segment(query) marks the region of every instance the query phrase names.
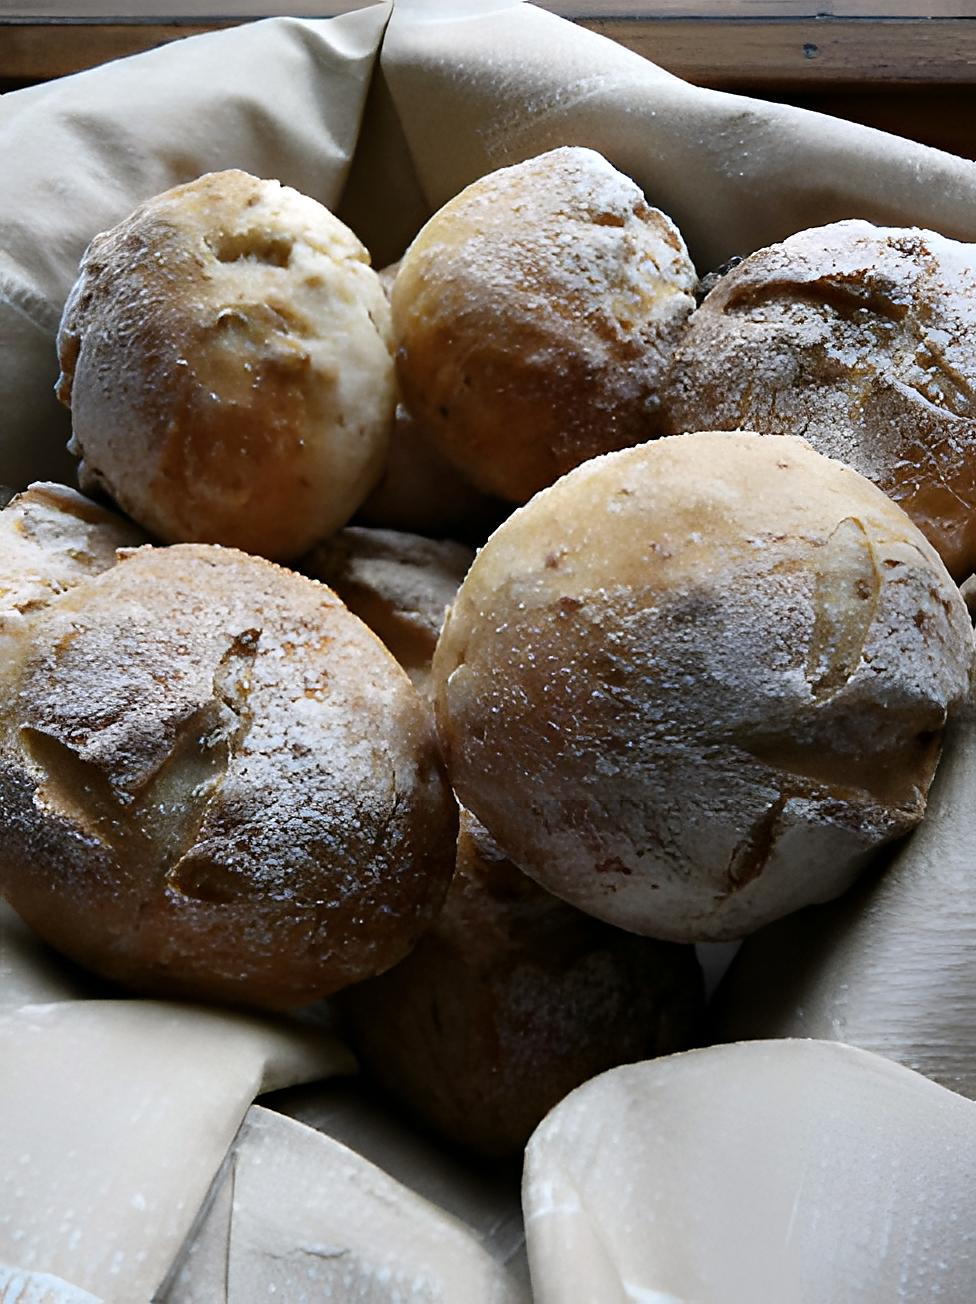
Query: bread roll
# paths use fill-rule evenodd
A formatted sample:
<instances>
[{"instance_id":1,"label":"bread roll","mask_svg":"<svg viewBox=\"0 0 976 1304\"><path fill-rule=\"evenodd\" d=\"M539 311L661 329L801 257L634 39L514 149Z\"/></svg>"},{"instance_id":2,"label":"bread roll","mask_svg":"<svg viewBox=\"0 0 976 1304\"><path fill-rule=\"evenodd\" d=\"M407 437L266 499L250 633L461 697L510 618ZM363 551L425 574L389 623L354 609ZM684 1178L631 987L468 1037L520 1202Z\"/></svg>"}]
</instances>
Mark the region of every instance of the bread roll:
<instances>
[{"instance_id":1,"label":"bread roll","mask_svg":"<svg viewBox=\"0 0 976 1304\"><path fill-rule=\"evenodd\" d=\"M667 216L648 205L640 189L591 149L561 148L480 179L443 207L422 230L401 260L392 295L398 373L404 404L442 454L482 491L519 503L588 457L644 440L660 431L660 392L674 346L694 303L695 272L679 232Z\"/></svg>"},{"instance_id":2,"label":"bread roll","mask_svg":"<svg viewBox=\"0 0 976 1304\"><path fill-rule=\"evenodd\" d=\"M808 903L843 892L875 848L911 828L922 816L947 714L964 698L972 657L972 633L965 606L935 552L901 509L866 480L795 439L699 432L612 454L583 465L508 519L479 553L448 616L433 662L438 721L455 790L513 861L547 888L583 910L636 932L676 940L729 940Z\"/></svg>"},{"instance_id":3,"label":"bread roll","mask_svg":"<svg viewBox=\"0 0 976 1304\"><path fill-rule=\"evenodd\" d=\"M304 572L330 586L350 609L372 629L407 672L415 686L426 692L429 685L430 666L445 614L474 558L474 552L460 544L394 531L348 527L312 551L301 563Z\"/></svg>"},{"instance_id":4,"label":"bread roll","mask_svg":"<svg viewBox=\"0 0 976 1304\"><path fill-rule=\"evenodd\" d=\"M348 521L382 472L396 403L388 303L365 250L353 233L317 202L277 183L230 171L205 176L147 201L120 225L92 240L66 305L59 333L59 397L70 406L81 488L102 487L153 534L166 541L218 542L279 559L296 556Z\"/></svg>"},{"instance_id":5,"label":"bread roll","mask_svg":"<svg viewBox=\"0 0 976 1304\"><path fill-rule=\"evenodd\" d=\"M505 514L504 504L478 490L438 451L402 403L398 403L386 466L378 483L357 513L356 520L363 525L430 535L463 538L480 543ZM377 275L389 299L400 265L399 261L380 270Z\"/></svg>"},{"instance_id":6,"label":"bread roll","mask_svg":"<svg viewBox=\"0 0 976 1304\"><path fill-rule=\"evenodd\" d=\"M849 464L901 504L940 554L953 577L963 579L976 567L976 286L976 248L923 230L879 228L865 221L846 221L802 232L752 255L722 277L692 318L676 357L666 406L670 431L745 428L768 434L799 434L819 451Z\"/></svg>"},{"instance_id":7,"label":"bread roll","mask_svg":"<svg viewBox=\"0 0 976 1304\"><path fill-rule=\"evenodd\" d=\"M378 640L324 586L253 557L209 545L137 550L115 568L79 586L35 617L10 697L0 705L0 890L31 927L63 953L110 978L145 991L278 1007L301 1005L396 963L439 909L452 871L456 808L443 774L424 703Z\"/></svg>"},{"instance_id":8,"label":"bread roll","mask_svg":"<svg viewBox=\"0 0 976 1304\"><path fill-rule=\"evenodd\" d=\"M11 640L16 639L30 615L79 583L115 565L117 549L143 544L146 538L138 528L65 486L38 482L12 498L0 512L0 666L16 656Z\"/></svg>"},{"instance_id":9,"label":"bread roll","mask_svg":"<svg viewBox=\"0 0 976 1304\"><path fill-rule=\"evenodd\" d=\"M493 1156L517 1153L546 1113L576 1086L610 1067L688 1048L695 1042L704 1006L701 974L692 948L635 937L581 914L540 889L501 854L487 833L469 813L462 810L456 873L441 915L406 960L382 977L348 988L338 1000L363 1068L426 1125L467 1149Z\"/></svg>"},{"instance_id":10,"label":"bread roll","mask_svg":"<svg viewBox=\"0 0 976 1304\"><path fill-rule=\"evenodd\" d=\"M387 461L380 480L356 514L355 521L362 525L440 537L449 536L480 544L510 509L499 500L475 488L438 450L401 402L397 407Z\"/></svg>"}]
</instances>

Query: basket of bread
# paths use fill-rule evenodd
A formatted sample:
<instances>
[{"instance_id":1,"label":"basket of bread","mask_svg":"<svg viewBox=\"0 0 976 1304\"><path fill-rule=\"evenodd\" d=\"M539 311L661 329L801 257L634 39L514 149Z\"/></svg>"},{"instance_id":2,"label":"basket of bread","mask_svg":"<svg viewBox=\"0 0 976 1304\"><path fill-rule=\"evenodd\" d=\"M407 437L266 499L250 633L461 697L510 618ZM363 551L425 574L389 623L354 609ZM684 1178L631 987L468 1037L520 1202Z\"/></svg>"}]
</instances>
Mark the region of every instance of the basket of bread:
<instances>
[{"instance_id":1,"label":"basket of bread","mask_svg":"<svg viewBox=\"0 0 976 1304\"><path fill-rule=\"evenodd\" d=\"M0 197L0 479L9 485L0 519L0 1292L5 1301L408 1301L758 1304L975 1298L976 918L968 816L976 791L969 578L976 569L976 165L851 124L690 87L626 51L523 3L401 1L322 21L275 20L204 37L4 98L0 111L7 193Z\"/></svg>"}]
</instances>

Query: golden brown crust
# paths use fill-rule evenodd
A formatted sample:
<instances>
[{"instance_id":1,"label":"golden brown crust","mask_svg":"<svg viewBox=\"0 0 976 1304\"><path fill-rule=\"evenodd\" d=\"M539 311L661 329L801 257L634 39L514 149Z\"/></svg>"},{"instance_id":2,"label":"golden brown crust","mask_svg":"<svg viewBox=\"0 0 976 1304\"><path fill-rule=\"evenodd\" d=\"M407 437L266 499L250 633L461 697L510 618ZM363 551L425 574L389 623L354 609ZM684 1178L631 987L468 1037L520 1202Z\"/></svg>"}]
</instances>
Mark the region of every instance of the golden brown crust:
<instances>
[{"instance_id":1,"label":"golden brown crust","mask_svg":"<svg viewBox=\"0 0 976 1304\"><path fill-rule=\"evenodd\" d=\"M976 283L976 248L923 230L879 228L862 221L845 221L800 233L752 255L720 279L691 320L675 360L666 406L670 431L744 428L768 434L801 434L813 447L859 470L902 505L940 553L950 572L959 580L976 568Z\"/></svg>"},{"instance_id":2,"label":"golden brown crust","mask_svg":"<svg viewBox=\"0 0 976 1304\"><path fill-rule=\"evenodd\" d=\"M212 546L139 549L113 570L74 590L34 620L32 648L4 710L0 760L0 883L11 904L40 935L74 959L141 990L281 1007L302 1004L396 963L439 908L453 866L449 848L457 820L424 705L386 650L326 587L255 558Z\"/></svg>"},{"instance_id":3,"label":"golden brown crust","mask_svg":"<svg viewBox=\"0 0 976 1304\"><path fill-rule=\"evenodd\" d=\"M102 486L135 518L163 540L215 541L278 558L297 555L346 522L377 480L389 440L395 396L388 303L365 250L353 234L320 204L277 183L230 171L208 175L149 200L118 226L92 240L66 306L59 334L59 397L72 408L73 440L82 487Z\"/></svg>"},{"instance_id":4,"label":"golden brown crust","mask_svg":"<svg viewBox=\"0 0 976 1304\"><path fill-rule=\"evenodd\" d=\"M404 404L439 451L482 491L519 503L589 456L644 440L659 431L658 407L665 370L684 321L693 308L694 270L677 229L666 216L648 205L638 187L592 150L564 147L480 179L443 207L427 224L402 258L392 298L398 373Z\"/></svg>"},{"instance_id":5,"label":"golden brown crust","mask_svg":"<svg viewBox=\"0 0 976 1304\"><path fill-rule=\"evenodd\" d=\"M401 401L397 406L388 456L382 476L357 513L356 522L362 525L443 537L448 536L480 543L506 513L505 505L475 488L435 447ZM399 261L380 270L378 276L387 296L391 296L400 265Z\"/></svg>"},{"instance_id":6,"label":"golden brown crust","mask_svg":"<svg viewBox=\"0 0 976 1304\"><path fill-rule=\"evenodd\" d=\"M470 813L462 810L455 876L441 915L408 958L384 976L347 989L339 1000L350 1035L365 1070L426 1125L464 1148L495 1157L518 1152L546 1113L575 1087L609 1067L689 1048L695 1042L703 1009L701 972L691 948L634 937L585 915L544 892L504 857Z\"/></svg>"},{"instance_id":7,"label":"golden brown crust","mask_svg":"<svg viewBox=\"0 0 976 1304\"><path fill-rule=\"evenodd\" d=\"M964 604L935 553L904 513L869 482L796 440L744 434L697 434L664 439L588 462L510 517L480 552L452 607L433 661L438 721L454 788L513 860L550 890L611 923L674 940L719 940L742 935L782 914L844 890L874 847L912 827L921 818L947 712L963 700L972 658L972 634Z\"/></svg>"}]
</instances>

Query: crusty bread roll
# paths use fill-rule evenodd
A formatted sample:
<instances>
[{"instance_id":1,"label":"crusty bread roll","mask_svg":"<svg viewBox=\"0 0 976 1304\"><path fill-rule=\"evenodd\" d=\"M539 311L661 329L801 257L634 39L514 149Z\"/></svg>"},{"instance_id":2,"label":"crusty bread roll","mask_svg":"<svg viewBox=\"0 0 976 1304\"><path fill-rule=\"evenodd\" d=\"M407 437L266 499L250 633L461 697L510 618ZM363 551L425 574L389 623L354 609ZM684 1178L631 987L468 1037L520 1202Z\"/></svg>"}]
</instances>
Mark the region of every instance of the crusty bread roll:
<instances>
[{"instance_id":1,"label":"crusty bread roll","mask_svg":"<svg viewBox=\"0 0 976 1304\"><path fill-rule=\"evenodd\" d=\"M846 889L874 848L911 828L921 818L947 714L964 698L972 657L972 632L965 606L935 552L901 509L867 480L794 439L700 432L593 459L511 516L480 552L448 616L433 662L438 721L455 790L512 860L550 890L588 912L637 932L677 940L731 940L805 904L830 898Z\"/></svg>"},{"instance_id":2,"label":"crusty bread roll","mask_svg":"<svg viewBox=\"0 0 976 1304\"><path fill-rule=\"evenodd\" d=\"M676 356L666 408L670 431L745 428L768 434L801 434L819 451L839 459L871 479L905 508L959 580L976 568L976 248L923 230L878 228L865 221L846 221L805 231L752 255L722 277L693 317Z\"/></svg>"},{"instance_id":3,"label":"crusty bread roll","mask_svg":"<svg viewBox=\"0 0 976 1304\"><path fill-rule=\"evenodd\" d=\"M66 305L58 338L60 362L59 397L70 406L81 488L103 487L137 520L162 540L219 542L279 559L296 556L348 521L381 473L393 419L395 392L388 303L365 250L353 233L317 202L277 183L230 170L206 176L149 200L118 226L92 240Z\"/></svg>"},{"instance_id":4,"label":"crusty bread roll","mask_svg":"<svg viewBox=\"0 0 976 1304\"><path fill-rule=\"evenodd\" d=\"M403 404L398 403L387 461L380 480L356 513L355 521L359 524L438 537L449 536L480 544L511 508L507 505L473 487L437 449Z\"/></svg>"},{"instance_id":5,"label":"crusty bread roll","mask_svg":"<svg viewBox=\"0 0 976 1304\"><path fill-rule=\"evenodd\" d=\"M519 503L586 458L644 440L660 431L660 391L675 343L694 304L695 273L678 230L665 215L647 204L640 189L591 149L561 148L480 179L444 206L421 231L401 260L392 295L398 373L404 404L442 454L482 491Z\"/></svg>"},{"instance_id":6,"label":"crusty bread roll","mask_svg":"<svg viewBox=\"0 0 976 1304\"><path fill-rule=\"evenodd\" d=\"M476 489L435 447L402 403L398 403L387 460L382 476L357 513L355 521L363 525L441 537L449 536L481 542L506 513L505 505ZM380 270L378 276L386 294L390 297L400 265L399 261Z\"/></svg>"},{"instance_id":7,"label":"crusty bread roll","mask_svg":"<svg viewBox=\"0 0 976 1304\"><path fill-rule=\"evenodd\" d=\"M0 512L0 658L4 637L18 628L29 615L75 585L115 565L117 548L137 547L147 540L138 528L66 486L50 483L35 483L12 498Z\"/></svg>"},{"instance_id":8,"label":"crusty bread roll","mask_svg":"<svg viewBox=\"0 0 976 1304\"><path fill-rule=\"evenodd\" d=\"M303 572L329 585L349 608L373 630L407 672L415 686L426 692L429 684L430 666L445 614L473 560L474 552L460 544L397 531L349 527L316 548L300 562Z\"/></svg>"},{"instance_id":9,"label":"crusty bread roll","mask_svg":"<svg viewBox=\"0 0 976 1304\"><path fill-rule=\"evenodd\" d=\"M581 913L543 891L505 858L471 814L462 810L455 876L442 913L409 956L384 976L347 988L338 999L350 1037L365 1070L427 1126L466 1148L494 1157L518 1152L549 1109L582 1082L613 1066L689 1048L699 1035L704 1006L702 976L692 948L632 936Z\"/></svg>"},{"instance_id":10,"label":"crusty bread roll","mask_svg":"<svg viewBox=\"0 0 976 1304\"><path fill-rule=\"evenodd\" d=\"M111 570L75 588L34 618L10 694L0 705L0 889L20 915L50 944L99 973L146 991L282 1007L303 1004L398 962L439 908L452 871L456 808L434 742L427 709L385 648L324 586L256 558L210 545L137 550Z\"/></svg>"}]
</instances>

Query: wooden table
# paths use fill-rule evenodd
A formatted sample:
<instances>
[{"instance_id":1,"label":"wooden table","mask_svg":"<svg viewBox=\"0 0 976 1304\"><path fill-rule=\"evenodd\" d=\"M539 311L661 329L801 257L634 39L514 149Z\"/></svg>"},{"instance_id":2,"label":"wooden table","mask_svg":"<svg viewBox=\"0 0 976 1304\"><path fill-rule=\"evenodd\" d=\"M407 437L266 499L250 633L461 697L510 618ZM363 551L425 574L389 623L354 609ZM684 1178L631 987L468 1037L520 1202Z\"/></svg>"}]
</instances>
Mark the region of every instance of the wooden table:
<instances>
[{"instance_id":1,"label":"wooden table","mask_svg":"<svg viewBox=\"0 0 976 1304\"><path fill-rule=\"evenodd\" d=\"M976 158L976 0L535 0L542 6L622 43L696 84L780 99L875 125ZM111 0L69 0L45 4L32 0L0 0L0 89L9 90L197 33L277 13L322 17L364 6L369 0L233 0L146 0L138 6Z\"/></svg>"}]
</instances>

